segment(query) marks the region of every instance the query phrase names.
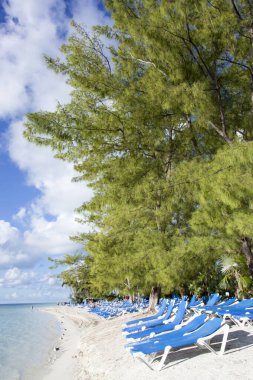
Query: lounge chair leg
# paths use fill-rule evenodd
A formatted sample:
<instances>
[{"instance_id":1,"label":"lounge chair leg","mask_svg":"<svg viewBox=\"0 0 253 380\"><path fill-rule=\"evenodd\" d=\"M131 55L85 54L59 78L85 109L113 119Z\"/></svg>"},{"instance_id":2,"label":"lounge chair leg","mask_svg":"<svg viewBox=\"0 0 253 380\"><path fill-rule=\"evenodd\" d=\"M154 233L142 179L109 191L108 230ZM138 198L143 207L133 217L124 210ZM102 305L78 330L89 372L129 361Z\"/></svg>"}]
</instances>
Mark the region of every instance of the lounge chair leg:
<instances>
[{"instance_id":1,"label":"lounge chair leg","mask_svg":"<svg viewBox=\"0 0 253 380\"><path fill-rule=\"evenodd\" d=\"M210 336L210 338L205 340L204 338L199 339L197 343L198 346L203 348L203 346L207 348L210 351L216 354L217 355L223 355L225 350L228 334L229 330L229 326L228 325L224 325L219 331L223 331L223 337L220 351L216 351L211 347L209 343L211 339L214 335L212 336Z\"/></svg>"},{"instance_id":2,"label":"lounge chair leg","mask_svg":"<svg viewBox=\"0 0 253 380\"><path fill-rule=\"evenodd\" d=\"M230 316L230 320L238 327L242 329L246 329L246 331L248 327L252 327L252 324L248 318L241 318L241 320L231 317Z\"/></svg>"},{"instance_id":3,"label":"lounge chair leg","mask_svg":"<svg viewBox=\"0 0 253 380\"><path fill-rule=\"evenodd\" d=\"M162 371L161 370L163 367L166 359L171 349L171 348L172 347L168 346L166 347L165 347L163 356L162 357L160 362L159 363L158 367L158 371Z\"/></svg>"},{"instance_id":4,"label":"lounge chair leg","mask_svg":"<svg viewBox=\"0 0 253 380\"><path fill-rule=\"evenodd\" d=\"M250 322L248 318L246 317L244 318L242 318L240 322L239 320L240 326L240 327L244 328L248 328L246 327L250 326Z\"/></svg>"},{"instance_id":5,"label":"lounge chair leg","mask_svg":"<svg viewBox=\"0 0 253 380\"><path fill-rule=\"evenodd\" d=\"M156 359L157 355L158 354L154 353L150 355L149 354L150 359L150 363L151 363Z\"/></svg>"},{"instance_id":6,"label":"lounge chair leg","mask_svg":"<svg viewBox=\"0 0 253 380\"><path fill-rule=\"evenodd\" d=\"M218 354L221 355L223 355L224 354L227 341L229 331L229 327L230 326L226 325L224 327L224 333L222 342L221 347L221 348Z\"/></svg>"},{"instance_id":7,"label":"lounge chair leg","mask_svg":"<svg viewBox=\"0 0 253 380\"><path fill-rule=\"evenodd\" d=\"M152 370L153 370L153 368L150 362L149 364L149 361L147 361L144 355L137 355L136 358L145 364Z\"/></svg>"}]
</instances>

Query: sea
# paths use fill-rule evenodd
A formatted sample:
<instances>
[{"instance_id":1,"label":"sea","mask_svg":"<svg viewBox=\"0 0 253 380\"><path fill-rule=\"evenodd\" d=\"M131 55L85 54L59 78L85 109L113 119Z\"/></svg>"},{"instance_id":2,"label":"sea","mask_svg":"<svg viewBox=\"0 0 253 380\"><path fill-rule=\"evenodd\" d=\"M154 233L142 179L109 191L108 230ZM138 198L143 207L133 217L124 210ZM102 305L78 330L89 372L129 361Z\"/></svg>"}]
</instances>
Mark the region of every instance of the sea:
<instances>
[{"instance_id":1,"label":"sea","mask_svg":"<svg viewBox=\"0 0 253 380\"><path fill-rule=\"evenodd\" d=\"M55 306L51 304L10 304L6 305L0 305L0 380L41 380L49 364L53 359L53 350L60 337L61 331L61 327L59 321L52 315L48 313L40 311L40 309Z\"/></svg>"}]
</instances>

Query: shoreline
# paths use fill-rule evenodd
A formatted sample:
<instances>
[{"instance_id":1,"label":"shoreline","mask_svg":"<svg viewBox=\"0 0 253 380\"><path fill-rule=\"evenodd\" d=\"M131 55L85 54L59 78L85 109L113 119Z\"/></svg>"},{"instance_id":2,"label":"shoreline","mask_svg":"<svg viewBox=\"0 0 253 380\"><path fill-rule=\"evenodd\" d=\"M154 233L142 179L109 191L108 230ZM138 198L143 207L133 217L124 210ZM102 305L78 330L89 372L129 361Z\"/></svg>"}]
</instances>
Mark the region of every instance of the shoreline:
<instances>
[{"instance_id":1,"label":"shoreline","mask_svg":"<svg viewBox=\"0 0 253 380\"><path fill-rule=\"evenodd\" d=\"M155 372L149 369L145 364L133 359L129 353L124 349L125 340L122 336L121 331L122 323L132 319L141 313L129 314L109 320L102 319L91 313L76 307L60 306L41 310L52 314L60 320L64 330L64 334L60 348L57 352L56 359L50 366L43 380L145 380L179 380L201 380L225 379L235 380L239 378L246 380L252 379L253 367L253 329L241 330L235 327L231 328L228 339L226 350L224 356L218 356L206 350L190 347L170 354L170 366L159 372Z\"/></svg>"},{"instance_id":2,"label":"shoreline","mask_svg":"<svg viewBox=\"0 0 253 380\"><path fill-rule=\"evenodd\" d=\"M49 360L49 365L44 370L42 380L55 380L59 379L64 380L77 379L79 375L79 356L81 356L81 344L82 328L94 323L93 318L88 318L78 314L78 308L65 306L56 307L42 308L41 307L40 312L48 313L54 316L60 324L61 332L59 339L55 343L54 351L51 354Z\"/></svg>"}]
</instances>

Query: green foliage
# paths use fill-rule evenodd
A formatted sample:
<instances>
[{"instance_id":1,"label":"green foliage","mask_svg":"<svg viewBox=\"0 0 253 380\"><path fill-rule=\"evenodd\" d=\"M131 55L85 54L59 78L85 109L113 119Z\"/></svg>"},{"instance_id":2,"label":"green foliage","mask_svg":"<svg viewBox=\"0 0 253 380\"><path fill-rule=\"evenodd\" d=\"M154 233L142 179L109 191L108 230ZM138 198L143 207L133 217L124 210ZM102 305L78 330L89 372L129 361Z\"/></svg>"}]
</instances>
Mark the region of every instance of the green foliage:
<instances>
[{"instance_id":1,"label":"green foliage","mask_svg":"<svg viewBox=\"0 0 253 380\"><path fill-rule=\"evenodd\" d=\"M56 276L62 281L62 286L67 286L72 289L72 293L71 298L74 303L81 303L83 300L91 295L90 270L90 260L82 254L78 254L74 255L66 255L60 259L56 259L48 258L53 264L50 269L55 269L63 266L67 268Z\"/></svg>"},{"instance_id":2,"label":"green foliage","mask_svg":"<svg viewBox=\"0 0 253 380\"><path fill-rule=\"evenodd\" d=\"M199 0L193 3L187 0L163 1L109 0L105 3L112 15L114 27L96 27L91 35L74 22L74 33L61 49L65 60L46 58L49 67L57 73L62 73L72 88L70 104L59 105L54 112L40 112L27 115L25 136L34 143L51 146L57 157L72 162L78 174L76 181L88 181L94 195L91 201L79 206L80 222L89 224L91 232L74 237L75 241L81 242L88 254L80 266L84 268L84 275L75 268L75 258L69 263L74 272L67 272L67 283L79 290L79 283L73 279L88 275L89 289L96 295L108 294L116 288L121 292L141 292L147 294L150 287L162 284L164 292L178 291L186 292L203 285L203 291L213 291L220 280L216 272L216 262L223 255L241 255L242 240L247 243L247 264L250 268L252 229L252 142L252 94L253 90L251 21L253 8L249 1ZM105 47L102 42L104 38L113 39L113 46Z\"/></svg>"},{"instance_id":3,"label":"green foliage","mask_svg":"<svg viewBox=\"0 0 253 380\"><path fill-rule=\"evenodd\" d=\"M247 267L244 256L237 256L233 257L223 256L218 262L218 267L222 275L222 279L219 285L221 288L226 290L235 289L235 295L240 298L244 296L249 294L249 292L252 287L252 278L249 277L247 273Z\"/></svg>"}]
</instances>

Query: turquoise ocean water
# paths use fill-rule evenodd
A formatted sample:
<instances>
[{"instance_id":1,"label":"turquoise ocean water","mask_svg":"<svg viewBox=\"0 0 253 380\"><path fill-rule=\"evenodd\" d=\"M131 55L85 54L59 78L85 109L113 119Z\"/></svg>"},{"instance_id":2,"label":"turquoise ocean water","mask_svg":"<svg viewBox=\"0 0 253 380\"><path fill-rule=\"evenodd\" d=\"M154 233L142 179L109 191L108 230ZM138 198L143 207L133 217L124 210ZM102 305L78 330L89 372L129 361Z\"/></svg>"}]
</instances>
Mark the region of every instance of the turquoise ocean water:
<instances>
[{"instance_id":1,"label":"turquoise ocean water","mask_svg":"<svg viewBox=\"0 0 253 380\"><path fill-rule=\"evenodd\" d=\"M28 304L19 304L15 305L0 305L0 380L39 380L43 378L43 372L49 361L51 355L52 357L53 348L60 335L60 324L56 318L50 314L39 311L40 307L49 307L53 305L38 304L34 304L32 310L32 305Z\"/></svg>"}]
</instances>

